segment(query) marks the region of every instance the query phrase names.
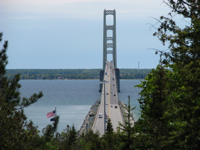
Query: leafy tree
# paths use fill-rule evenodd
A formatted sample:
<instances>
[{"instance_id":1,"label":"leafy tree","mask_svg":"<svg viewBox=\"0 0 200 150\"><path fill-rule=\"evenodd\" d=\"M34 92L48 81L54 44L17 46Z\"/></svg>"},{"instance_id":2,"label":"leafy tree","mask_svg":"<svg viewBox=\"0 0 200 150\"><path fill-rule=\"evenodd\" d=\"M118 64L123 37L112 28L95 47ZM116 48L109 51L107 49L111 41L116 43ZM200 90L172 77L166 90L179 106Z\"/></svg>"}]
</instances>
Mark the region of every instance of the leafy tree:
<instances>
[{"instance_id":1,"label":"leafy tree","mask_svg":"<svg viewBox=\"0 0 200 150\"><path fill-rule=\"evenodd\" d=\"M6 51L8 46L8 42L6 41L3 46L3 48L0 52L0 136L0 145L1 149L35 149L40 147L50 140L49 135L53 135L54 131L54 130L57 126L58 121L58 117L56 117L56 120L54 126L48 126L44 132L44 134L41 138L38 134L38 130L37 129L33 124L33 122L28 122L23 110L23 108L27 107L33 103L34 103L40 98L44 95L40 91L39 94L34 94L29 98L22 98L21 100L19 90L20 86L19 82L20 76L19 74L15 75L15 77L11 79L6 78L5 75L6 71L5 68L8 62L7 59ZM0 33L0 42L2 39L2 33Z\"/></svg>"},{"instance_id":2,"label":"leafy tree","mask_svg":"<svg viewBox=\"0 0 200 150\"><path fill-rule=\"evenodd\" d=\"M200 110L200 89L199 85L200 81L200 44L200 0L171 0L165 3L173 10L168 14L171 15L174 13L181 15L190 22L183 28L178 27L173 19L174 18L160 16L161 23L157 33L155 33L162 42L164 44L169 41L169 46L170 52L161 52L165 57L163 63L168 67L172 68L173 72L171 76L170 84L170 88L173 89L172 98L173 102L177 105L173 107L166 112L165 119L175 118L177 122L173 122L173 124L176 128L170 134L170 138L164 142L164 145L172 145L182 149L183 148L198 149L200 146L200 128L198 127L200 122L200 118L199 114Z\"/></svg>"},{"instance_id":3,"label":"leafy tree","mask_svg":"<svg viewBox=\"0 0 200 150\"><path fill-rule=\"evenodd\" d=\"M154 35L157 36L164 46L167 43L169 43L169 51L159 51L163 60L160 62L167 68L171 69L172 71L167 73L164 78L163 82L165 86L163 86L163 91L161 94L162 100L156 104L164 104L164 113L161 109L159 121L164 127L158 128L158 132L152 132L153 136L155 134L161 133L161 139L151 139L151 137L146 138L149 140L148 146L160 149L160 148L169 149L198 149L200 146L200 127L199 129L200 118L199 114L200 110L200 62L200 0L169 0L163 2L166 4L172 9L168 17L161 16L159 21L160 25ZM156 93L155 88L159 87L159 83L152 84L152 79L159 80L160 77L150 78L148 76L146 83L143 83L143 90L142 94L143 98L142 106L144 110L142 114L144 120L140 122L148 122L149 118L143 116L147 114L152 114L154 118L159 114L152 113L156 110L147 107L156 102L158 97L153 97L152 93ZM184 27L179 27L173 19L174 14L181 15L189 23ZM152 140L156 140L160 145L152 145ZM149 128L151 125L147 124L147 135L149 135ZM152 71L153 73L160 72L157 67L157 71ZM145 94L149 95L146 98Z\"/></svg>"},{"instance_id":4,"label":"leafy tree","mask_svg":"<svg viewBox=\"0 0 200 150\"><path fill-rule=\"evenodd\" d=\"M145 81L142 81L142 84L135 86L142 88L141 92L140 93L141 97L138 100L140 104L141 112L141 116L138 122L140 124L136 124L136 128L138 133L139 133L138 138L141 140L138 144L141 149L142 144L139 144L141 143L145 143L145 148L149 148L162 149L161 147L163 139L163 136L167 137L169 125L168 120L163 119L163 117L165 113L171 106L168 101L168 96L170 93L170 91L167 86L168 81L167 75L169 74L169 70L164 69L163 65L158 65L157 68L152 70L145 79Z\"/></svg>"}]
</instances>

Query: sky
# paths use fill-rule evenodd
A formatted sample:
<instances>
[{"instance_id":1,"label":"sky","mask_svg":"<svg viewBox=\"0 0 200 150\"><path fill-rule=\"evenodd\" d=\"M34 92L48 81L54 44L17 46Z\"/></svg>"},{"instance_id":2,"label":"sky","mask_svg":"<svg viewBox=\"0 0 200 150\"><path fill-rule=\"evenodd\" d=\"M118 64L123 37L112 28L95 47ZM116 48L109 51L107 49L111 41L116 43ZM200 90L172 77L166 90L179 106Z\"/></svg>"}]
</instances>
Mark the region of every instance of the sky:
<instances>
[{"instance_id":1,"label":"sky","mask_svg":"<svg viewBox=\"0 0 200 150\"><path fill-rule=\"evenodd\" d=\"M89 69L102 68L103 62L103 9L110 10L116 9L116 24L117 46L117 68L138 68L138 62L140 63L139 68L147 69L155 68L159 62L159 55L155 55L155 49L166 50L167 46L163 47L161 43L153 34L156 30L150 27L154 24L158 22L154 19L163 15L167 16L167 14L170 10L168 6L161 0L0 0L0 32L3 32L3 41L8 40L8 49L7 53L8 57L8 62L7 69ZM106 22L111 23L112 18L109 15ZM111 61L112 55L108 53L108 60ZM0 49L2 46L3 42L0 43Z\"/></svg>"}]
</instances>

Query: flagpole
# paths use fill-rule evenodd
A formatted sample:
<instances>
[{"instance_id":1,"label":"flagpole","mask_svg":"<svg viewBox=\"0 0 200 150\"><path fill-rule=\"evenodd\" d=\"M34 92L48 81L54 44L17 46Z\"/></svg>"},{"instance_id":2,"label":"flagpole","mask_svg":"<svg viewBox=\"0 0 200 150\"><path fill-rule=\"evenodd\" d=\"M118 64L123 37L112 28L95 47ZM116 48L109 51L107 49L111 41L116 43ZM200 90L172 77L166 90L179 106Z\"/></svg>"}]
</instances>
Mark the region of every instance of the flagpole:
<instances>
[{"instance_id":1,"label":"flagpole","mask_svg":"<svg viewBox=\"0 0 200 150\"><path fill-rule=\"evenodd\" d=\"M56 106L55 108L55 117L56 115Z\"/></svg>"}]
</instances>

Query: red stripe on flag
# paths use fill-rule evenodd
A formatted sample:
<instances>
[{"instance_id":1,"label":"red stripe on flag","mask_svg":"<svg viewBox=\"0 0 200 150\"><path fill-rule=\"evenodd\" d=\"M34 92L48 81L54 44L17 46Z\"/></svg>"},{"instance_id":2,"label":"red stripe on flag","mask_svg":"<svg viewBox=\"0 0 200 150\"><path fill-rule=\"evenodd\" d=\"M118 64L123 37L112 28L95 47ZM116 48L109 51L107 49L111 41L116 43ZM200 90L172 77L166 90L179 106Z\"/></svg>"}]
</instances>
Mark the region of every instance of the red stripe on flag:
<instances>
[{"instance_id":1,"label":"red stripe on flag","mask_svg":"<svg viewBox=\"0 0 200 150\"><path fill-rule=\"evenodd\" d=\"M48 113L47 114L47 118L49 118L55 116L55 111L55 110Z\"/></svg>"}]
</instances>

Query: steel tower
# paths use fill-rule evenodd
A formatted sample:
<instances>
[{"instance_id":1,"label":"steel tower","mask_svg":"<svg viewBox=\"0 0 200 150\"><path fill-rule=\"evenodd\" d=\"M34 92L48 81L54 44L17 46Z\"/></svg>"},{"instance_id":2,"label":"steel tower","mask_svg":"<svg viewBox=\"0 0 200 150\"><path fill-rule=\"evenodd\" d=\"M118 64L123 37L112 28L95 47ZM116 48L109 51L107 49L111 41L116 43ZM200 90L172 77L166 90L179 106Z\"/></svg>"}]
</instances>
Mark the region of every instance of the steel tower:
<instances>
[{"instance_id":1,"label":"steel tower","mask_svg":"<svg viewBox=\"0 0 200 150\"><path fill-rule=\"evenodd\" d=\"M117 64L116 49L116 11L114 10L104 10L104 17L103 34L103 69L105 69L105 67L107 59L107 54L113 54L114 69L115 68L117 68ZM106 22L106 16L108 15L113 15L113 25L107 25ZM107 31L109 30L110 30L114 31L112 32L112 36L108 37L107 35ZM112 48L112 50L108 50L108 48Z\"/></svg>"}]
</instances>

